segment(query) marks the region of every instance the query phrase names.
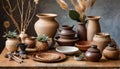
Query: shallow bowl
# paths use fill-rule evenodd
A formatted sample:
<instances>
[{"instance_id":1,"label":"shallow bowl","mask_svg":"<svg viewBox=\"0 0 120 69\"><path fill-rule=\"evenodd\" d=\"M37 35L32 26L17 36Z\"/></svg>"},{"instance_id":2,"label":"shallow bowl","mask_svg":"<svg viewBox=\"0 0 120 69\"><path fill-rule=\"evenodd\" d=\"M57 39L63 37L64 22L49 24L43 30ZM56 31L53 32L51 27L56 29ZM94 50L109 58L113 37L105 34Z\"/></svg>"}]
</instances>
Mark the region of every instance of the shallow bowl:
<instances>
[{"instance_id":1,"label":"shallow bowl","mask_svg":"<svg viewBox=\"0 0 120 69\"><path fill-rule=\"evenodd\" d=\"M70 46L60 46L56 48L56 51L60 53L67 54L71 55L79 51L80 50L76 47Z\"/></svg>"}]
</instances>

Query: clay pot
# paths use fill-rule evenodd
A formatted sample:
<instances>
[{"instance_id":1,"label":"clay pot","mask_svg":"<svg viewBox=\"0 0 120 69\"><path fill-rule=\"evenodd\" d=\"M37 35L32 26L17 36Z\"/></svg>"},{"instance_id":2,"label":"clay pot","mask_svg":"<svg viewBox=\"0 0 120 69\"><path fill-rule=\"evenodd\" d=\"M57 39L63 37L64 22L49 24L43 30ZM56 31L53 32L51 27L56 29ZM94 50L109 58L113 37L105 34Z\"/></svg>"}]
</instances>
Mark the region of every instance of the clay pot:
<instances>
[{"instance_id":1,"label":"clay pot","mask_svg":"<svg viewBox=\"0 0 120 69\"><path fill-rule=\"evenodd\" d=\"M7 38L6 43L5 45L7 46L5 46L9 52L14 52L18 50L18 49L17 45L21 42L16 38Z\"/></svg>"},{"instance_id":2,"label":"clay pot","mask_svg":"<svg viewBox=\"0 0 120 69\"><path fill-rule=\"evenodd\" d=\"M102 56L102 55L100 51L97 47L98 46L94 45L92 46L86 51L85 56L88 61L96 62L100 61L100 60Z\"/></svg>"},{"instance_id":3,"label":"clay pot","mask_svg":"<svg viewBox=\"0 0 120 69\"><path fill-rule=\"evenodd\" d=\"M41 14L37 14L37 17L39 17L39 20L35 23L34 27L36 32L38 36L44 34L50 38L53 38L55 35L57 31L58 26L59 26L55 19L55 18L57 15L57 14L43 13Z\"/></svg>"},{"instance_id":4,"label":"clay pot","mask_svg":"<svg viewBox=\"0 0 120 69\"><path fill-rule=\"evenodd\" d=\"M111 43L111 41L110 34L106 33L100 33L96 34L93 38L93 44L98 46L98 49L100 49L101 53L105 47L110 43Z\"/></svg>"},{"instance_id":5,"label":"clay pot","mask_svg":"<svg viewBox=\"0 0 120 69\"><path fill-rule=\"evenodd\" d=\"M70 39L75 37L76 32L72 30L74 26L66 25L62 25L62 29L60 29L59 28L58 33L60 37L60 38L65 39Z\"/></svg>"},{"instance_id":6,"label":"clay pot","mask_svg":"<svg viewBox=\"0 0 120 69\"><path fill-rule=\"evenodd\" d=\"M100 33L101 31L100 24L99 23L99 19L102 17L100 16L88 16L88 20L87 33L87 39L88 41L92 41L94 36L96 33Z\"/></svg>"},{"instance_id":7,"label":"clay pot","mask_svg":"<svg viewBox=\"0 0 120 69\"><path fill-rule=\"evenodd\" d=\"M84 52L88 51L86 50L91 47L92 43L91 41L80 41L76 43L75 42L75 46L78 48L79 48L80 51Z\"/></svg>"},{"instance_id":8,"label":"clay pot","mask_svg":"<svg viewBox=\"0 0 120 69\"><path fill-rule=\"evenodd\" d=\"M64 39L57 37L56 36L55 41L61 46L74 46L75 44L78 40L78 38L70 39Z\"/></svg>"},{"instance_id":9,"label":"clay pot","mask_svg":"<svg viewBox=\"0 0 120 69\"><path fill-rule=\"evenodd\" d=\"M112 44L108 44L108 46L103 50L103 54L106 59L114 60L119 59L119 53L120 55L119 50L116 45Z\"/></svg>"},{"instance_id":10,"label":"clay pot","mask_svg":"<svg viewBox=\"0 0 120 69\"><path fill-rule=\"evenodd\" d=\"M25 43L27 44L27 48L34 48L35 46L35 42L36 42L34 37L29 37L25 38Z\"/></svg>"},{"instance_id":11,"label":"clay pot","mask_svg":"<svg viewBox=\"0 0 120 69\"><path fill-rule=\"evenodd\" d=\"M48 44L48 42L43 42L37 41L36 43L36 47L37 51L47 51L49 47Z\"/></svg>"},{"instance_id":12,"label":"clay pot","mask_svg":"<svg viewBox=\"0 0 120 69\"><path fill-rule=\"evenodd\" d=\"M80 41L86 41L87 39L87 30L85 24L86 23L78 23L77 28L77 34Z\"/></svg>"}]
</instances>

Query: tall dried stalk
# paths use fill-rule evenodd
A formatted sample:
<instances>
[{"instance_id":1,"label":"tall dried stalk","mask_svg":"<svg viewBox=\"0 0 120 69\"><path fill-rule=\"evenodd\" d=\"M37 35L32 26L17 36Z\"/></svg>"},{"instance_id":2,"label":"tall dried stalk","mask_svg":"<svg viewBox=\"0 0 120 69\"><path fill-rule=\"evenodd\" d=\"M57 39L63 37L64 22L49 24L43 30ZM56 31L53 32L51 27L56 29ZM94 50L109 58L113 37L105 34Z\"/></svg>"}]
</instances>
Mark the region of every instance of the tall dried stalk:
<instances>
[{"instance_id":1,"label":"tall dried stalk","mask_svg":"<svg viewBox=\"0 0 120 69\"><path fill-rule=\"evenodd\" d=\"M76 11L80 14L80 18L84 21L86 17L85 13L88 9L89 8L93 6L96 1L97 0L70 0L71 3L74 7ZM68 5L65 1L66 0L56 0L57 2L63 10L69 10L69 7L68 9L64 9L64 8L69 6Z\"/></svg>"},{"instance_id":2,"label":"tall dried stalk","mask_svg":"<svg viewBox=\"0 0 120 69\"><path fill-rule=\"evenodd\" d=\"M7 1L2 0L2 4L3 8L7 14L11 19L13 22L13 23L15 26L19 33L24 30L26 31L32 20L35 14L36 8L37 5L39 0L27 0L29 1L21 0L16 0L16 2L13 8L12 4L12 0L5 0ZM13 16L15 15L13 15L15 11L19 11L20 16L19 19L20 17L20 22ZM28 6L24 5L27 4L28 4ZM6 7L7 6L9 7Z\"/></svg>"}]
</instances>

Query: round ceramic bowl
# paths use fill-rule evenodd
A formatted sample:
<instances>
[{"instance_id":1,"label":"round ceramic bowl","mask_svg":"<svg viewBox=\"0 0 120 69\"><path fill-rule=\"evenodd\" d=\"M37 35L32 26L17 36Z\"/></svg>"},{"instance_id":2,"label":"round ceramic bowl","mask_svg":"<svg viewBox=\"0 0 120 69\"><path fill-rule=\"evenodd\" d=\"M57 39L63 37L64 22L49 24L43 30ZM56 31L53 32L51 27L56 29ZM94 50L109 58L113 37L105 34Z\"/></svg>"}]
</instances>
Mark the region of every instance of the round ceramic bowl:
<instances>
[{"instance_id":1,"label":"round ceramic bowl","mask_svg":"<svg viewBox=\"0 0 120 69\"><path fill-rule=\"evenodd\" d=\"M78 38L70 39L65 39L57 37L56 36L55 41L61 46L74 46L76 44L74 43L78 41Z\"/></svg>"},{"instance_id":2,"label":"round ceramic bowl","mask_svg":"<svg viewBox=\"0 0 120 69\"><path fill-rule=\"evenodd\" d=\"M56 51L60 53L71 55L72 55L79 51L80 50L76 47L70 46L60 46L56 48Z\"/></svg>"},{"instance_id":3,"label":"round ceramic bowl","mask_svg":"<svg viewBox=\"0 0 120 69\"><path fill-rule=\"evenodd\" d=\"M78 49L79 47L79 50L84 52L87 51L88 47L89 49L92 44L92 42L90 41L80 41L76 43L75 44L75 45Z\"/></svg>"}]
</instances>

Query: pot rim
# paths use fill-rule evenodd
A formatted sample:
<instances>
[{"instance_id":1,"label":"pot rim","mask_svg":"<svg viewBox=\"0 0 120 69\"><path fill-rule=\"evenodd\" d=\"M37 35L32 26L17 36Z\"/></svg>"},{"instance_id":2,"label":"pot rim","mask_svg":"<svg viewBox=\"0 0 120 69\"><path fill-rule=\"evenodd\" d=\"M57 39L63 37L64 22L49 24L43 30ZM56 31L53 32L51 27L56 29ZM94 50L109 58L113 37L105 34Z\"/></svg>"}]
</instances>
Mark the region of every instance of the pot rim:
<instances>
[{"instance_id":1,"label":"pot rim","mask_svg":"<svg viewBox=\"0 0 120 69\"><path fill-rule=\"evenodd\" d=\"M101 19L101 16L87 16L88 19L92 19L93 20L97 19Z\"/></svg>"},{"instance_id":2,"label":"pot rim","mask_svg":"<svg viewBox=\"0 0 120 69\"><path fill-rule=\"evenodd\" d=\"M50 13L39 13L35 15L38 17L56 17L57 15L58 14Z\"/></svg>"}]
</instances>

